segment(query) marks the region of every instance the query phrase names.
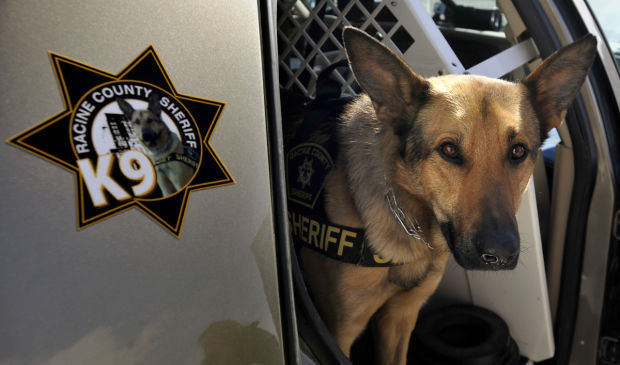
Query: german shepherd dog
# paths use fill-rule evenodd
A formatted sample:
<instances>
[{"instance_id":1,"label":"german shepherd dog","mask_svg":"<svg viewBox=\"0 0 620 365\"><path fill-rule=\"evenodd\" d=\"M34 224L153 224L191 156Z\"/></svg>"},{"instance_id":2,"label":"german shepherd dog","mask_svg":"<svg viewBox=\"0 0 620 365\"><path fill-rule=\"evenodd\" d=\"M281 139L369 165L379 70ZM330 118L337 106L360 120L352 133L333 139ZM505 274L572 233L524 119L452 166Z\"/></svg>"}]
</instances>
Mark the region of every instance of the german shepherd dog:
<instances>
[{"instance_id":1,"label":"german shepherd dog","mask_svg":"<svg viewBox=\"0 0 620 365\"><path fill-rule=\"evenodd\" d=\"M508 270L516 267L520 251L520 241L515 214L531 174L542 142L550 129L559 126L591 67L596 51L596 38L589 35L551 55L522 82L515 83L473 75L452 75L424 78L416 74L395 54L362 31L349 27L344 30L343 37L350 68L364 92L346 108L338 128L340 149L337 161L325 180L326 208L329 219L336 224L364 229L369 246L383 258L400 265L389 267L364 267L329 259L310 249L302 248L300 255L307 282L318 310L340 348L348 357L353 342L370 322L375 338L375 349L378 364L405 364L410 338L421 307L438 286L450 253L463 268L471 270Z\"/></svg>"},{"instance_id":2,"label":"german shepherd dog","mask_svg":"<svg viewBox=\"0 0 620 365\"><path fill-rule=\"evenodd\" d=\"M172 194L183 188L193 176L195 168L179 159L173 159L169 156L185 154L184 148L178 136L170 130L161 117L160 97L154 93L149 97L148 108L136 110L125 100L117 97L117 102L126 119L129 123L134 133L144 148L156 171L157 183L164 197Z\"/></svg>"}]
</instances>

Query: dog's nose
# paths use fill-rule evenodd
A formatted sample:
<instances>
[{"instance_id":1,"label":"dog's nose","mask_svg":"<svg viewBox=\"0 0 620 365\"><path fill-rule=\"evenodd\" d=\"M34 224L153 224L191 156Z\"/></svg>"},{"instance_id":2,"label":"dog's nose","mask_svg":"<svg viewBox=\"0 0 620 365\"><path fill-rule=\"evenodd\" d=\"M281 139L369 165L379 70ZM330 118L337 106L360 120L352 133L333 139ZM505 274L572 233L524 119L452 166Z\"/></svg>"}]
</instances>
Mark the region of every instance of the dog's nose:
<instances>
[{"instance_id":1,"label":"dog's nose","mask_svg":"<svg viewBox=\"0 0 620 365\"><path fill-rule=\"evenodd\" d=\"M498 256L488 253L483 253L481 256L481 257L485 263L492 264L498 263L500 260Z\"/></svg>"},{"instance_id":2,"label":"dog's nose","mask_svg":"<svg viewBox=\"0 0 620 365\"><path fill-rule=\"evenodd\" d=\"M146 130L142 132L142 137L145 142L152 142L156 140L158 136L157 133L154 132L149 130Z\"/></svg>"},{"instance_id":3,"label":"dog's nose","mask_svg":"<svg viewBox=\"0 0 620 365\"><path fill-rule=\"evenodd\" d=\"M494 269L510 269L515 267L517 263L520 250L519 236L517 231L508 230L500 232L496 231L485 232L479 235L478 240L478 247L480 258L484 264L488 265Z\"/></svg>"}]
</instances>

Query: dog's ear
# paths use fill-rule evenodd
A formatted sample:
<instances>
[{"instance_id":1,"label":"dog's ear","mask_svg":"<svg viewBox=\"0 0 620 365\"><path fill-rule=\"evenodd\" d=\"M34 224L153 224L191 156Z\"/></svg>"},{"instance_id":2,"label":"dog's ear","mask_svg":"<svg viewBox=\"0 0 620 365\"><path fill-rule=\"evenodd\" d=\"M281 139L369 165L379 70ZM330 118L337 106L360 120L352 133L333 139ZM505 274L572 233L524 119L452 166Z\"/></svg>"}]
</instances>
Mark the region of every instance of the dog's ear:
<instances>
[{"instance_id":1,"label":"dog's ear","mask_svg":"<svg viewBox=\"0 0 620 365\"><path fill-rule=\"evenodd\" d=\"M523 82L529 89L533 97L534 107L541 123L541 128L544 136L551 129L559 126L564 118L568 107L577 94L587 75L596 55L596 38L592 35L587 35L579 40L557 51L550 56L529 75Z\"/></svg>"},{"instance_id":2,"label":"dog's ear","mask_svg":"<svg viewBox=\"0 0 620 365\"><path fill-rule=\"evenodd\" d=\"M350 66L359 84L372 100L378 119L384 122L392 122L398 119L405 107L410 106L418 107L423 100L428 89L428 84L426 80L412 71L406 63L386 47L361 30L351 27L346 27L343 32L343 39Z\"/></svg>"},{"instance_id":3,"label":"dog's ear","mask_svg":"<svg viewBox=\"0 0 620 365\"><path fill-rule=\"evenodd\" d=\"M152 93L152 94L149 98L149 104L148 109L155 115L159 116L161 112L160 98L158 94L154 93Z\"/></svg>"},{"instance_id":4,"label":"dog's ear","mask_svg":"<svg viewBox=\"0 0 620 365\"><path fill-rule=\"evenodd\" d=\"M121 98L117 97L116 100L127 121L130 121L134 111L134 109L128 102Z\"/></svg>"}]
</instances>

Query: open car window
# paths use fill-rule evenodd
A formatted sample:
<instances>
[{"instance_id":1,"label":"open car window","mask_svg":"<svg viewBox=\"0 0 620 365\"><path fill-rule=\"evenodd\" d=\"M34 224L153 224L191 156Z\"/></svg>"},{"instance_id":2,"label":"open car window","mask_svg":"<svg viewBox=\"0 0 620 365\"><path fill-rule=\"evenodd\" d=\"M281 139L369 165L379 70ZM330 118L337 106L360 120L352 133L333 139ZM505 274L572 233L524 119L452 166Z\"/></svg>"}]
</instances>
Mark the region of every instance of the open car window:
<instances>
[{"instance_id":1,"label":"open car window","mask_svg":"<svg viewBox=\"0 0 620 365\"><path fill-rule=\"evenodd\" d=\"M613 54L617 66L620 68L620 22L617 21L620 16L620 8L617 2L605 0L588 0L588 3L601 28L604 33L607 43Z\"/></svg>"}]
</instances>

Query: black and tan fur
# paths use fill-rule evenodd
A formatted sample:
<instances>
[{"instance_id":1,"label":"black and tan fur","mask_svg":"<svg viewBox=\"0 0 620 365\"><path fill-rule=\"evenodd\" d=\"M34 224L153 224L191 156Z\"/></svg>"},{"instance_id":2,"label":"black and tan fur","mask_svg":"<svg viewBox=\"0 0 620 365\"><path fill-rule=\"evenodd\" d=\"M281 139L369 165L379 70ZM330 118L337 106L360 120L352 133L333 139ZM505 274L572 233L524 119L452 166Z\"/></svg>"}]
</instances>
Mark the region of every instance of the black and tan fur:
<instances>
[{"instance_id":1,"label":"black and tan fur","mask_svg":"<svg viewBox=\"0 0 620 365\"><path fill-rule=\"evenodd\" d=\"M392 52L364 33L352 27L344 30L345 45L351 68L365 93L350 105L343 116L339 131L341 152L337 163L326 181L326 207L330 220L341 225L364 228L370 246L384 258L403 265L387 268L367 268L328 259L306 248L301 253L302 263L313 298L325 322L341 349L348 356L353 342L370 322L374 328L378 364L404 364L411 332L414 328L420 308L437 287L450 252L465 269L482 270L512 269L516 266L520 249L515 214L533 169L538 150L546 133L561 123L568 107L583 82L595 55L596 41L591 35L554 54L519 84L472 75L450 75L425 79L415 73ZM405 234L386 204L386 195L390 186L404 211L419 221L425 238L435 249L430 249L422 242Z\"/></svg>"}]
</instances>

